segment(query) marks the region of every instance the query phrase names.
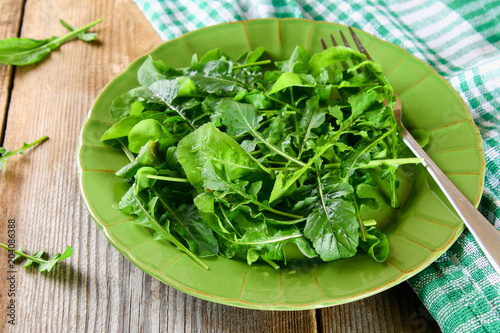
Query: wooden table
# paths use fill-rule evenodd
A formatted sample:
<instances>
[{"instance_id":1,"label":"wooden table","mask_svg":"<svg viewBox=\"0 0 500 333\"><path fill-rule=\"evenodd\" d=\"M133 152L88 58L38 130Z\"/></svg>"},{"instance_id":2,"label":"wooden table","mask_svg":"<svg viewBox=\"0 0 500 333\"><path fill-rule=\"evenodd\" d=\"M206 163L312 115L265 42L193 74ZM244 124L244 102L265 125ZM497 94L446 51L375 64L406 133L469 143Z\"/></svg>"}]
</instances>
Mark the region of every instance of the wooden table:
<instances>
[{"instance_id":1,"label":"wooden table","mask_svg":"<svg viewBox=\"0 0 500 333\"><path fill-rule=\"evenodd\" d=\"M0 253L0 331L25 332L141 332L158 331L181 332L439 332L439 328L410 287L405 283L372 297L349 304L318 310L287 312L246 310L208 302L187 295L157 281L134 266L110 245L89 216L80 195L77 178L76 155L79 133L91 104L103 87L137 57L149 51L162 42L143 15L131 0L82 0L78 1L56 0L47 1L1 0L0 5L0 38L19 36L39 39L67 32L57 21L62 18L74 26L82 26L99 18L105 20L92 30L98 32L98 42L90 44L75 40L64 45L39 64L22 67L0 65L0 112L1 146L11 150L46 135L50 137L48 141L9 160L0 172L0 242L8 242L8 220L15 220L15 242L30 254L44 248L49 254L63 250L67 244L75 248L74 255L54 268L51 272L40 273L34 268L8 267L7 250ZM9 304L14 304L15 326L8 322Z\"/></svg>"}]
</instances>

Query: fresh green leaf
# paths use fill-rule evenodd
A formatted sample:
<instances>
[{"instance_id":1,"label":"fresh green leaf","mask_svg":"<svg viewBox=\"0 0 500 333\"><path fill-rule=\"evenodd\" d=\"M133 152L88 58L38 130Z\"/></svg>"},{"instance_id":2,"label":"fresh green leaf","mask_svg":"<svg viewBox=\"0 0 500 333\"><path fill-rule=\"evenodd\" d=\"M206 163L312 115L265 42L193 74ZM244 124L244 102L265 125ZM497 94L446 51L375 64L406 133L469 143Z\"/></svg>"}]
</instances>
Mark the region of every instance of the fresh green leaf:
<instances>
[{"instance_id":1,"label":"fresh green leaf","mask_svg":"<svg viewBox=\"0 0 500 333\"><path fill-rule=\"evenodd\" d=\"M219 60L222 58L230 59L230 58L225 52L218 48L217 48L207 52L199 61L201 63L207 63L211 61Z\"/></svg>"},{"instance_id":2,"label":"fresh green leaf","mask_svg":"<svg viewBox=\"0 0 500 333\"><path fill-rule=\"evenodd\" d=\"M259 123L262 121L263 117L259 115L253 106L249 104L235 102L229 99L223 99L219 106L222 118L222 123L226 128L226 132L233 137L239 137L247 133L253 136L255 140L264 144L273 152L283 157L300 165L304 165L304 163L286 153L279 148L272 144L267 140L257 131Z\"/></svg>"},{"instance_id":3,"label":"fresh green leaf","mask_svg":"<svg viewBox=\"0 0 500 333\"><path fill-rule=\"evenodd\" d=\"M10 249L7 245L0 243L0 246L9 251L13 251L17 256L13 260L17 260L22 257L27 259L27 262L21 267L29 267L34 263L38 264L38 269L40 272L49 271L59 262L70 257L74 251L71 246L67 246L63 253L55 253L51 258L47 259L43 259L44 250L39 251L32 255L31 256L22 251L23 246L18 250L14 250Z\"/></svg>"},{"instance_id":4,"label":"fresh green leaf","mask_svg":"<svg viewBox=\"0 0 500 333\"><path fill-rule=\"evenodd\" d=\"M138 195L140 191L147 189L149 189L153 187L156 181L157 180L147 177L151 175L155 176L158 175L158 171L154 168L148 167L141 167L137 172L135 176L135 187L136 195Z\"/></svg>"},{"instance_id":5,"label":"fresh green leaf","mask_svg":"<svg viewBox=\"0 0 500 333\"><path fill-rule=\"evenodd\" d=\"M137 72L137 78L140 84L145 88L149 88L153 84L158 81L162 81L169 78L183 75L182 71L174 69L170 67L166 66L164 62L160 60L154 61L152 57L148 56Z\"/></svg>"},{"instance_id":6,"label":"fresh green leaf","mask_svg":"<svg viewBox=\"0 0 500 333\"><path fill-rule=\"evenodd\" d=\"M136 126L140 122L145 119L159 114L159 112L153 111L147 111L135 115L131 115L123 118L112 126L105 132L101 138L101 142L115 140L120 138L127 137L134 126Z\"/></svg>"},{"instance_id":7,"label":"fresh green leaf","mask_svg":"<svg viewBox=\"0 0 500 333\"><path fill-rule=\"evenodd\" d=\"M83 32L86 32L89 28L103 21L100 19L77 29L75 29L66 35L59 37L52 37L47 39L37 40L26 38L18 38L16 37L0 40L0 63L20 66L32 64L38 62L62 44L71 39L78 36Z\"/></svg>"},{"instance_id":8,"label":"fresh green leaf","mask_svg":"<svg viewBox=\"0 0 500 333\"><path fill-rule=\"evenodd\" d=\"M247 251L247 263L251 264L261 258L271 260L286 261L285 250L284 248L287 243L292 243L296 244L303 254L309 257L315 257L316 255L314 251L302 234L297 228L293 227L282 229L276 232L270 232L268 226L264 223L259 225L245 228L244 236L239 239L232 241L232 246L237 248L235 252L242 252Z\"/></svg>"},{"instance_id":9,"label":"fresh green leaf","mask_svg":"<svg viewBox=\"0 0 500 333\"><path fill-rule=\"evenodd\" d=\"M165 128L161 123L154 119L144 119L139 122L129 131L128 136L129 148L131 152L135 153L139 153L142 147L150 141L160 140L164 146L169 146L173 145L176 141L172 136Z\"/></svg>"},{"instance_id":10,"label":"fresh green leaf","mask_svg":"<svg viewBox=\"0 0 500 333\"><path fill-rule=\"evenodd\" d=\"M141 112L131 112L134 105L139 105L136 103L141 103L141 107L142 105L141 113L144 109L143 102L147 102L152 96L151 90L143 87L138 87L126 92L113 100L112 104L109 110L110 114L114 119L118 121L130 115L135 115Z\"/></svg>"},{"instance_id":11,"label":"fresh green leaf","mask_svg":"<svg viewBox=\"0 0 500 333\"><path fill-rule=\"evenodd\" d=\"M266 51L264 47L261 47L249 52L247 55L245 60L245 64L254 63L258 61L265 52Z\"/></svg>"},{"instance_id":12,"label":"fresh green leaf","mask_svg":"<svg viewBox=\"0 0 500 333\"><path fill-rule=\"evenodd\" d=\"M199 213L194 205L185 206L187 205L181 207L172 214L173 218L171 219L172 223L172 230L176 231L188 244L191 251L198 257L210 257L218 254L218 243L211 230L207 224L202 219Z\"/></svg>"},{"instance_id":13,"label":"fresh green leaf","mask_svg":"<svg viewBox=\"0 0 500 333\"><path fill-rule=\"evenodd\" d=\"M360 246L367 254L378 262L384 262L389 254L389 243L387 238L385 234L384 234L375 227L372 227L365 231L367 240L365 241L360 240Z\"/></svg>"},{"instance_id":14,"label":"fresh green leaf","mask_svg":"<svg viewBox=\"0 0 500 333\"><path fill-rule=\"evenodd\" d=\"M199 188L203 186L202 172L209 161L218 168L224 168L229 181L241 178L246 175L263 170L261 166L235 141L226 134L217 129L213 124L207 123L191 133L179 142L177 153L180 163L184 170L189 181L195 188Z\"/></svg>"},{"instance_id":15,"label":"fresh green leaf","mask_svg":"<svg viewBox=\"0 0 500 333\"><path fill-rule=\"evenodd\" d=\"M283 72L296 73L306 73L309 69L309 64L310 56L307 50L298 44L289 59L285 61L279 61L275 62L276 66Z\"/></svg>"},{"instance_id":16,"label":"fresh green leaf","mask_svg":"<svg viewBox=\"0 0 500 333\"><path fill-rule=\"evenodd\" d=\"M148 166L152 167L156 167L161 165L159 147L160 146L158 140L154 141L150 140L143 146L141 148L136 158L130 163L126 165L116 172L116 175L122 178L126 179L134 177L137 171L142 167Z\"/></svg>"},{"instance_id":17,"label":"fresh green leaf","mask_svg":"<svg viewBox=\"0 0 500 333\"><path fill-rule=\"evenodd\" d=\"M353 256L357 253L358 239L358 225L353 204L343 197L352 192L352 187L346 183L326 182L318 183L319 200L315 202L315 206L308 218L304 230L304 234L312 243L316 251L324 261L330 261L342 258L348 258Z\"/></svg>"},{"instance_id":18,"label":"fresh green leaf","mask_svg":"<svg viewBox=\"0 0 500 333\"><path fill-rule=\"evenodd\" d=\"M337 62L352 60L358 62L365 60L366 56L350 48L339 46L337 47L329 48L320 53L316 54L310 58L310 73L314 76L319 75L321 69L329 66Z\"/></svg>"},{"instance_id":19,"label":"fresh green leaf","mask_svg":"<svg viewBox=\"0 0 500 333\"><path fill-rule=\"evenodd\" d=\"M411 134L419 144L421 146L420 147L424 148L429 142L429 136L428 132L422 129L415 129L410 131Z\"/></svg>"},{"instance_id":20,"label":"fresh green leaf","mask_svg":"<svg viewBox=\"0 0 500 333\"><path fill-rule=\"evenodd\" d=\"M288 73L286 72L279 77L269 93L270 95L291 87L313 87L315 86L313 77L307 74Z\"/></svg>"},{"instance_id":21,"label":"fresh green leaf","mask_svg":"<svg viewBox=\"0 0 500 333\"><path fill-rule=\"evenodd\" d=\"M300 142L299 156L302 153L309 139L316 138L312 131L316 128L320 127L324 123L326 114L326 108L320 108L319 103L319 96L314 96L306 102L306 108L298 124L298 134Z\"/></svg>"},{"instance_id":22,"label":"fresh green leaf","mask_svg":"<svg viewBox=\"0 0 500 333\"><path fill-rule=\"evenodd\" d=\"M25 143L24 142L22 147L16 150L12 151L10 151L2 147L0 147L0 171L3 167L3 165L7 160L8 158L13 156L17 154L24 154L25 150L38 144L48 139L48 135L43 137L29 144Z\"/></svg>"}]
</instances>

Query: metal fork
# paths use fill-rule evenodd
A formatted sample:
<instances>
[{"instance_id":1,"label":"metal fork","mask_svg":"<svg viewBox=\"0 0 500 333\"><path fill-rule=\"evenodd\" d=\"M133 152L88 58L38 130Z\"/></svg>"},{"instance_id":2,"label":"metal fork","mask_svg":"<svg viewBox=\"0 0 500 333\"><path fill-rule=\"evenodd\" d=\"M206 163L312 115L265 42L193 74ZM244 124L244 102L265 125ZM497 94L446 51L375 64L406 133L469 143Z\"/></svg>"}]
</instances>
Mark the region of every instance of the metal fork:
<instances>
[{"instance_id":1,"label":"metal fork","mask_svg":"<svg viewBox=\"0 0 500 333\"><path fill-rule=\"evenodd\" d=\"M412 151L416 157L423 158L423 164L446 196L478 243L486 256L497 273L500 274L500 233L496 229L468 200L439 168L432 160L407 130L402 122L402 105L400 99L396 97L396 104L393 110L398 125L399 135L404 142ZM351 27L349 27L350 34L359 52L365 54L368 60L372 59ZM343 32L339 31L344 44L347 48L350 46ZM334 46L338 45L332 34L329 35ZM321 39L322 48L327 49L325 41Z\"/></svg>"}]
</instances>

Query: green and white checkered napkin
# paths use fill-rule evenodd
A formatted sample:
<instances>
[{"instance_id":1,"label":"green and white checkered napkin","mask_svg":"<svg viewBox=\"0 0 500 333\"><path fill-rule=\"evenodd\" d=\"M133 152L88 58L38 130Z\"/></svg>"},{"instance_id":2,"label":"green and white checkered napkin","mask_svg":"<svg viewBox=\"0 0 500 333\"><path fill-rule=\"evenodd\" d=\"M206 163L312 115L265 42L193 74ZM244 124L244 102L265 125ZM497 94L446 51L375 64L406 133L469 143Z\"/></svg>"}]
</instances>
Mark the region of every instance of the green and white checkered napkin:
<instances>
[{"instance_id":1,"label":"green and white checkered napkin","mask_svg":"<svg viewBox=\"0 0 500 333\"><path fill-rule=\"evenodd\" d=\"M467 104L482 135L487 167L484 193L479 210L500 230L500 4L499 0L482 0L478 1L458 0L454 1L418 0L389 1L365 0L348 1L336 0L216 0L212 1L194 0L134 0L163 39L168 40L201 27L232 21L271 17L293 17L340 23L357 27L384 40L401 46L417 57L427 62L457 90ZM429 267L409 281L412 286L439 324L444 332L500 332L500 277L493 269L469 232L465 231L451 249Z\"/></svg>"}]
</instances>

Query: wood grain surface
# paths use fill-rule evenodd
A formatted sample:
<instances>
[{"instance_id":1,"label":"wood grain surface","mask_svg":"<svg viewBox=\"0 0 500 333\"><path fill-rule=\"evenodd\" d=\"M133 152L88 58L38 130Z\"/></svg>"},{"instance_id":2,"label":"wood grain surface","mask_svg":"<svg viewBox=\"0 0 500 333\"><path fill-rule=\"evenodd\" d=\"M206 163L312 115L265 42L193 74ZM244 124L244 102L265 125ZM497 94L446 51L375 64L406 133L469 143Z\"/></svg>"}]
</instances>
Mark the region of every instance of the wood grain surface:
<instances>
[{"instance_id":1,"label":"wood grain surface","mask_svg":"<svg viewBox=\"0 0 500 333\"><path fill-rule=\"evenodd\" d=\"M0 39L3 39L13 37L18 37L20 29L24 5L24 1L14 0L4 0L0 2ZM5 126L8 107L12 85L13 73L13 67L2 64L0 64L0 143L2 143Z\"/></svg>"},{"instance_id":2,"label":"wood grain surface","mask_svg":"<svg viewBox=\"0 0 500 333\"><path fill-rule=\"evenodd\" d=\"M7 123L2 128L3 146L11 150L45 135L49 135L49 140L27 152L24 156L18 155L9 160L0 172L0 242L8 242L8 220L15 220L15 247L24 244L25 252L32 253L44 248L49 254L64 250L66 245L72 245L76 253L47 273L40 273L34 268L9 267L7 251L0 252L0 332L319 332L439 332L438 326L406 283L383 293L354 303L318 310L288 312L247 310L208 302L187 295L157 281L134 266L109 244L87 213L78 188L76 158L79 132L93 101L104 86L131 62L162 42L149 23L131 0L85 0L79 1L3 0L0 4L0 38L15 37L43 38L67 32L57 21L62 18L74 26L81 26L102 17L103 21L93 29L98 35L98 41L90 44L75 40L63 45L39 64L14 68L0 64L0 121ZM15 325L9 323L9 305L13 299L15 303ZM9 297L9 289L14 289L15 295Z\"/></svg>"}]
</instances>

